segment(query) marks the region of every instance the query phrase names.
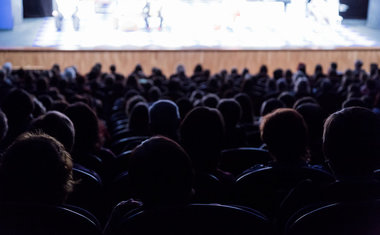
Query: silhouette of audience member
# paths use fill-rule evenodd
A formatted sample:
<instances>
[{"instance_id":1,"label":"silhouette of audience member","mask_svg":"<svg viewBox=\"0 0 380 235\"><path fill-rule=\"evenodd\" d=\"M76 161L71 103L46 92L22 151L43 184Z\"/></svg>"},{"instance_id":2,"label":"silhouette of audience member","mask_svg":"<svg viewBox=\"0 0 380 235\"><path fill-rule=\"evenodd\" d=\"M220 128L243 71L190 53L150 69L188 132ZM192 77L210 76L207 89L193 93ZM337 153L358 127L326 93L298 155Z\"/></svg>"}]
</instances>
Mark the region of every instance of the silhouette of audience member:
<instances>
[{"instance_id":1,"label":"silhouette of audience member","mask_svg":"<svg viewBox=\"0 0 380 235\"><path fill-rule=\"evenodd\" d=\"M234 96L234 98L240 105L242 114L241 115L239 122L240 125L246 125L244 124L252 125L254 124L255 118L253 110L253 106L252 102L250 98L247 94L243 93L238 93L238 94Z\"/></svg>"},{"instance_id":2,"label":"silhouette of audience member","mask_svg":"<svg viewBox=\"0 0 380 235\"><path fill-rule=\"evenodd\" d=\"M232 183L233 179L232 175L219 169L218 166L220 157L220 153L222 149L225 135L225 127L223 117L218 110L205 107L197 107L188 113L180 125L180 136L182 145L191 158L195 172L198 173L209 173L214 175L224 184L228 184Z\"/></svg>"},{"instance_id":3,"label":"silhouette of audience member","mask_svg":"<svg viewBox=\"0 0 380 235\"><path fill-rule=\"evenodd\" d=\"M278 96L278 100L279 100L284 103L285 107L288 108L292 108L294 104L296 101L296 99L292 93L288 92L283 92Z\"/></svg>"},{"instance_id":4,"label":"silhouette of audience member","mask_svg":"<svg viewBox=\"0 0 380 235\"><path fill-rule=\"evenodd\" d=\"M338 179L342 179L356 177L367 177L373 175L373 170L379 166L379 145L380 141L379 130L379 121L375 114L367 109L359 107L350 107L337 112L331 115L326 121L324 126L323 141L323 147L325 156Z\"/></svg>"},{"instance_id":5,"label":"silhouette of audience member","mask_svg":"<svg viewBox=\"0 0 380 235\"><path fill-rule=\"evenodd\" d=\"M325 118L322 108L318 104L310 103L306 103L299 105L296 109L303 117L308 128L309 138L308 143L309 141L310 155L310 163L313 165L324 165L324 158L322 150L322 140L323 126Z\"/></svg>"},{"instance_id":6,"label":"silhouette of audience member","mask_svg":"<svg viewBox=\"0 0 380 235\"><path fill-rule=\"evenodd\" d=\"M359 107L349 107L334 113L329 116L325 122L323 136L323 149L326 160L337 181L327 186L315 185L314 182L305 182L297 186L288 197L284 204L293 209L294 212L302 208L310 207L311 209L324 203L329 204L339 202L354 201L373 200L380 199L380 183L375 177L374 172L379 166L379 145L380 141L379 128L379 119L374 113L367 109Z\"/></svg>"},{"instance_id":7,"label":"silhouette of audience member","mask_svg":"<svg viewBox=\"0 0 380 235\"><path fill-rule=\"evenodd\" d=\"M366 105L363 100L359 98L352 97L350 98L349 98L345 101L342 103L342 109L350 107L360 107L367 108Z\"/></svg>"},{"instance_id":8,"label":"silhouette of audience member","mask_svg":"<svg viewBox=\"0 0 380 235\"><path fill-rule=\"evenodd\" d=\"M83 103L79 102L70 105L64 112L70 119L74 125L75 133L75 139L72 154L74 162L84 166L98 173L98 174L102 174L102 161L96 154L100 147L98 146L99 142L99 133L98 120L96 115L92 109L87 105Z\"/></svg>"},{"instance_id":9,"label":"silhouette of audience member","mask_svg":"<svg viewBox=\"0 0 380 235\"><path fill-rule=\"evenodd\" d=\"M60 112L56 111L50 111L45 114L34 120L31 125L30 131L35 132L42 132L53 137L61 143L63 144L67 152L71 152L74 144L75 132L74 126L71 120L67 116Z\"/></svg>"},{"instance_id":10,"label":"silhouette of audience member","mask_svg":"<svg viewBox=\"0 0 380 235\"><path fill-rule=\"evenodd\" d=\"M149 109L149 122L152 134L157 135L162 135L176 141L178 140L178 133L177 133L180 120L180 116L178 106L173 102L169 100L160 100L152 104L152 105Z\"/></svg>"},{"instance_id":11,"label":"silhouette of audience member","mask_svg":"<svg viewBox=\"0 0 380 235\"><path fill-rule=\"evenodd\" d=\"M280 101L275 98L271 98L265 101L264 101L261 107L260 112L261 117L263 117L268 114L272 112L277 109L282 108L284 108L284 104Z\"/></svg>"},{"instance_id":12,"label":"silhouette of audience member","mask_svg":"<svg viewBox=\"0 0 380 235\"><path fill-rule=\"evenodd\" d=\"M13 89L8 95L5 99L2 104L2 110L6 115L8 119L8 128L9 126L8 132L4 140L1 144L2 148L4 149L12 143L20 134L24 132L28 129L33 117L32 118L32 113L34 109L34 104L31 98L29 93L21 89Z\"/></svg>"},{"instance_id":13,"label":"silhouette of audience member","mask_svg":"<svg viewBox=\"0 0 380 235\"><path fill-rule=\"evenodd\" d=\"M0 170L0 194L1 201L14 202L25 202L49 204L60 204L64 203L68 195L72 190L73 186L72 169L73 165L69 153L65 150L64 146L55 139L45 134L37 134L25 133L16 140L5 152L1 159Z\"/></svg>"},{"instance_id":14,"label":"silhouette of audience member","mask_svg":"<svg viewBox=\"0 0 380 235\"><path fill-rule=\"evenodd\" d=\"M131 186L135 194L136 199L141 199L145 207L149 207L169 205L183 205L188 203L190 199L192 191L192 171L190 159L182 147L172 140L165 137L154 137L144 142L133 151L130 161L129 174L131 182Z\"/></svg>"},{"instance_id":15,"label":"silhouette of audience member","mask_svg":"<svg viewBox=\"0 0 380 235\"><path fill-rule=\"evenodd\" d=\"M182 97L176 101L176 103L178 106L181 119L183 119L194 107L193 108L193 103L187 98L186 97Z\"/></svg>"},{"instance_id":16,"label":"silhouette of audience member","mask_svg":"<svg viewBox=\"0 0 380 235\"><path fill-rule=\"evenodd\" d=\"M302 116L298 112L293 109L285 108L280 108L271 113L264 116L260 124L261 138L266 145L269 152L273 157L275 162L279 164L289 165L305 165L308 151L308 132L306 124Z\"/></svg>"},{"instance_id":17,"label":"silhouette of audience member","mask_svg":"<svg viewBox=\"0 0 380 235\"><path fill-rule=\"evenodd\" d=\"M202 102L203 106L205 106L211 108L216 108L219 102L220 101L218 96L214 94L211 93L206 95L202 98Z\"/></svg>"},{"instance_id":18,"label":"silhouette of audience member","mask_svg":"<svg viewBox=\"0 0 380 235\"><path fill-rule=\"evenodd\" d=\"M145 141L133 150L130 161L129 170L130 184L135 200L131 199L120 203L115 207L107 224L105 230L105 234L112 234L112 229L121 218L125 214L133 210L140 209L147 211L183 207L189 203L192 195L192 189L193 175L190 158L181 146L172 140L161 136L155 136Z\"/></svg>"},{"instance_id":19,"label":"silhouette of audience member","mask_svg":"<svg viewBox=\"0 0 380 235\"><path fill-rule=\"evenodd\" d=\"M134 107L131 112L129 116L128 126L129 136L148 136L150 135L149 128L149 115L148 106L147 104L143 102L138 102Z\"/></svg>"},{"instance_id":20,"label":"silhouette of audience member","mask_svg":"<svg viewBox=\"0 0 380 235\"><path fill-rule=\"evenodd\" d=\"M225 142L223 146L224 149L228 148L241 147L246 145L245 140L245 136L243 130L237 126L238 123L241 117L241 107L239 103L234 99L221 99L217 107L222 115L224 120L226 133L225 134Z\"/></svg>"}]
</instances>

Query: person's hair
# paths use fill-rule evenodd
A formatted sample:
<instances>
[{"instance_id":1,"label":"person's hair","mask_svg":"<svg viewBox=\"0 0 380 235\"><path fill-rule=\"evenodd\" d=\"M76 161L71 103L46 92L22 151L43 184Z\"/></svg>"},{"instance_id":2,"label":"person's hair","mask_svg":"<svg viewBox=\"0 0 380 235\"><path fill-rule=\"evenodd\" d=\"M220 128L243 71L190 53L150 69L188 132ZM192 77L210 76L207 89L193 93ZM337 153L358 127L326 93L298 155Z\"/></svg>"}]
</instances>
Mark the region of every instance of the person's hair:
<instances>
[{"instance_id":1,"label":"person's hair","mask_svg":"<svg viewBox=\"0 0 380 235\"><path fill-rule=\"evenodd\" d=\"M202 104L207 107L212 108L216 108L220 100L218 96L215 94L212 93L208 94L202 97Z\"/></svg>"},{"instance_id":2,"label":"person's hair","mask_svg":"<svg viewBox=\"0 0 380 235\"><path fill-rule=\"evenodd\" d=\"M171 138L175 140L177 139L177 129L179 124L180 118L179 110L177 105L173 101L167 100L160 100L153 103L149 110L149 121L151 129L153 134L162 135Z\"/></svg>"},{"instance_id":3,"label":"person's hair","mask_svg":"<svg viewBox=\"0 0 380 235\"><path fill-rule=\"evenodd\" d=\"M251 99L247 94L243 93L239 93L233 97L240 105L242 114L241 116L241 120L239 120L243 123L249 123L253 124L254 122L254 116L253 105Z\"/></svg>"},{"instance_id":4,"label":"person's hair","mask_svg":"<svg viewBox=\"0 0 380 235\"><path fill-rule=\"evenodd\" d=\"M56 111L50 111L36 119L32 122L30 130L34 131L38 130L39 131L47 134L53 137L63 144L68 152L72 152L71 151L74 144L75 132L74 126L71 120L67 116L60 112Z\"/></svg>"},{"instance_id":5,"label":"person's hair","mask_svg":"<svg viewBox=\"0 0 380 235\"><path fill-rule=\"evenodd\" d=\"M323 142L323 151L332 168L337 175L344 176L352 176L371 175L373 169L378 166L379 154L379 121L374 113L367 109L359 107L350 107L334 113L329 116L324 125Z\"/></svg>"},{"instance_id":6,"label":"person's hair","mask_svg":"<svg viewBox=\"0 0 380 235\"><path fill-rule=\"evenodd\" d=\"M297 109L300 105L308 103L314 104L318 104L318 102L314 98L309 96L305 96L305 97L300 98L296 100L293 106L294 109Z\"/></svg>"},{"instance_id":7,"label":"person's hair","mask_svg":"<svg viewBox=\"0 0 380 235\"><path fill-rule=\"evenodd\" d=\"M282 108L284 108L284 104L279 100L275 98L270 98L262 103L260 111L260 115L263 116L272 112L277 109Z\"/></svg>"},{"instance_id":8,"label":"person's hair","mask_svg":"<svg viewBox=\"0 0 380 235\"><path fill-rule=\"evenodd\" d=\"M365 103L362 99L354 97L350 97L352 98L349 98L342 103L342 108L345 109L343 108L356 107L361 107L366 108L366 104Z\"/></svg>"},{"instance_id":9,"label":"person's hair","mask_svg":"<svg viewBox=\"0 0 380 235\"><path fill-rule=\"evenodd\" d=\"M160 89L156 86L152 86L148 91L148 99L150 102L154 102L158 100L159 100L160 96L161 98L161 93L162 93Z\"/></svg>"},{"instance_id":10,"label":"person's hair","mask_svg":"<svg viewBox=\"0 0 380 235\"><path fill-rule=\"evenodd\" d=\"M182 97L177 100L176 99L176 103L179 109L180 117L183 119L187 114L189 112L193 109L193 103L186 97Z\"/></svg>"},{"instance_id":11,"label":"person's hair","mask_svg":"<svg viewBox=\"0 0 380 235\"><path fill-rule=\"evenodd\" d=\"M296 101L296 99L292 93L290 92L284 91L286 92L282 92L278 97L278 101L279 100L284 103L285 107L290 108L292 108L294 104Z\"/></svg>"},{"instance_id":12,"label":"person's hair","mask_svg":"<svg viewBox=\"0 0 380 235\"><path fill-rule=\"evenodd\" d=\"M73 164L69 153L65 150L64 146L51 136L44 134L39 134L25 133L16 140L5 152L1 159L0 170L0 195L2 201L21 201L58 204L63 203L73 188L73 183L72 170Z\"/></svg>"},{"instance_id":13,"label":"person's hair","mask_svg":"<svg viewBox=\"0 0 380 235\"><path fill-rule=\"evenodd\" d=\"M143 102L138 102L134 107L131 112L129 116L128 129L131 131L143 131L148 129L149 127L149 115L148 106L147 104Z\"/></svg>"},{"instance_id":14,"label":"person's hair","mask_svg":"<svg viewBox=\"0 0 380 235\"><path fill-rule=\"evenodd\" d=\"M180 125L180 133L181 143L190 156L195 168L212 169L216 168L219 160L219 156L224 139L225 131L224 121L222 116L218 110L205 107L197 107L188 113Z\"/></svg>"},{"instance_id":15,"label":"person's hair","mask_svg":"<svg viewBox=\"0 0 380 235\"><path fill-rule=\"evenodd\" d=\"M28 119L31 115L34 109L34 104L31 97L29 93L21 89L13 89L6 97L2 104L2 109L3 111L7 116L9 120L23 120Z\"/></svg>"},{"instance_id":16,"label":"person's hair","mask_svg":"<svg viewBox=\"0 0 380 235\"><path fill-rule=\"evenodd\" d=\"M192 184L193 176L190 158L180 145L175 142L165 137L160 136L156 136L145 141L133 150L130 161L129 170L129 176L131 181L131 185L134 196L141 200L147 206L174 204L186 204L190 198L192 190Z\"/></svg>"},{"instance_id":17,"label":"person's hair","mask_svg":"<svg viewBox=\"0 0 380 235\"><path fill-rule=\"evenodd\" d=\"M0 143L3 140L6 135L8 131L8 121L6 116L2 110L0 108Z\"/></svg>"},{"instance_id":18,"label":"person's hair","mask_svg":"<svg viewBox=\"0 0 380 235\"><path fill-rule=\"evenodd\" d=\"M83 150L87 152L96 149L97 145L99 141L99 130L98 121L97 117L95 113L89 106L84 103L79 102L70 105L65 111L64 113L69 117L72 122L74 126L75 131L74 152L80 152Z\"/></svg>"},{"instance_id":19,"label":"person's hair","mask_svg":"<svg viewBox=\"0 0 380 235\"><path fill-rule=\"evenodd\" d=\"M261 122L260 127L261 138L276 161L281 162L294 162L302 159L307 160L305 159L308 149L308 132L307 127L303 118L298 112L293 109L285 108L280 108L271 113L264 116Z\"/></svg>"},{"instance_id":20,"label":"person's hair","mask_svg":"<svg viewBox=\"0 0 380 235\"><path fill-rule=\"evenodd\" d=\"M221 99L217 107L217 108L223 116L226 128L236 127L237 124L241 117L241 113L242 113L240 104L234 99Z\"/></svg>"},{"instance_id":21,"label":"person's hair","mask_svg":"<svg viewBox=\"0 0 380 235\"><path fill-rule=\"evenodd\" d=\"M131 115L130 114L133 108L137 103L141 102L145 102L145 103L147 102L145 98L139 95L135 95L126 100L125 110L127 115Z\"/></svg>"}]
</instances>

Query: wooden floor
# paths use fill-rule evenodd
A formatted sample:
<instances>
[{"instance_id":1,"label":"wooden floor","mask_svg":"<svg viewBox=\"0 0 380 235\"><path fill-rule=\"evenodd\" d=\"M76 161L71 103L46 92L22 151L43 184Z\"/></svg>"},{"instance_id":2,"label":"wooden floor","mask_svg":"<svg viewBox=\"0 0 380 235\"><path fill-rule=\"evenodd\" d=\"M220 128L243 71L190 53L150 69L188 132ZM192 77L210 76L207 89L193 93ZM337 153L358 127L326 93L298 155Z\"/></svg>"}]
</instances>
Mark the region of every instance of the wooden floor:
<instances>
[{"instance_id":1,"label":"wooden floor","mask_svg":"<svg viewBox=\"0 0 380 235\"><path fill-rule=\"evenodd\" d=\"M345 49L327 50L216 50L155 50L141 51L135 50L127 51L109 50L68 51L44 49L22 49L12 50L6 49L0 50L0 64L7 62L11 62L15 68L22 67L26 68L49 69L55 63L61 64L61 68L73 65L77 66L78 70L82 73L88 72L93 65L98 62L102 63L104 71L108 71L109 66L112 64L116 65L120 73L126 74L131 72L136 64L139 63L143 66L145 72L149 74L152 67L158 67L162 69L165 74L172 74L178 64L183 64L190 74L197 63L201 63L205 68L210 69L212 73L218 72L222 69L238 68L240 70L247 67L251 73L256 73L262 64L266 64L271 72L277 68L290 69L295 70L299 61L307 64L309 73L313 72L315 64L322 64L326 70L331 62L337 62L339 70L344 70L348 68L352 68L354 63L357 59L361 59L364 63L364 68L369 69L370 63L380 63L380 48L343 48Z\"/></svg>"}]
</instances>

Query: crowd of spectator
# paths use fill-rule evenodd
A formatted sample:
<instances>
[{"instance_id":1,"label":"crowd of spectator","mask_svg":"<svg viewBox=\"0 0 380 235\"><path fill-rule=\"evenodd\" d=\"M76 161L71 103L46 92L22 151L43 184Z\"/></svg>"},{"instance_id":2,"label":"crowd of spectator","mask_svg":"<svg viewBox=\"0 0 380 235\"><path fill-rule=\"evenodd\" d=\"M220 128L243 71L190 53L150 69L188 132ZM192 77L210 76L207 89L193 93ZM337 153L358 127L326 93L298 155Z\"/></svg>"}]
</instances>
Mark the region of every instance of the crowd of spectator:
<instances>
[{"instance_id":1,"label":"crowd of spectator","mask_svg":"<svg viewBox=\"0 0 380 235\"><path fill-rule=\"evenodd\" d=\"M94 65L88 73L83 74L73 66L62 69L57 63L49 70L12 70L11 63L5 63L0 73L0 208L18 205L47 205L68 208L93 219L100 234L145 234L149 232L179 234L199 233L196 223L205 219L212 228L203 233L235 234L240 229L230 230L221 218L225 212L227 221L233 221L229 216L245 213L254 216L252 234L325 234L334 230L300 231L302 215L318 213L325 206L370 202L373 209L364 216L375 217L380 215L376 202L380 197L379 167L380 153L380 71L377 64L371 64L369 72L363 69L363 64L359 59L351 69L341 72L335 62L326 71L318 64L312 74L308 72L305 64L300 63L295 71L279 69L270 74L264 64L256 74L248 70L223 70L214 74L198 64L190 74L180 64L173 75L167 76L157 67L147 74L139 64L128 76L118 73L114 64L106 72L100 63ZM347 232L342 224L339 231L354 233L379 231L380 226L369 225L348 226ZM315 224L333 222L335 218L321 218ZM5 216L0 211L0 226ZM8 229L20 229L20 221L17 226ZM206 210L201 205L211 207Z\"/></svg>"}]
</instances>

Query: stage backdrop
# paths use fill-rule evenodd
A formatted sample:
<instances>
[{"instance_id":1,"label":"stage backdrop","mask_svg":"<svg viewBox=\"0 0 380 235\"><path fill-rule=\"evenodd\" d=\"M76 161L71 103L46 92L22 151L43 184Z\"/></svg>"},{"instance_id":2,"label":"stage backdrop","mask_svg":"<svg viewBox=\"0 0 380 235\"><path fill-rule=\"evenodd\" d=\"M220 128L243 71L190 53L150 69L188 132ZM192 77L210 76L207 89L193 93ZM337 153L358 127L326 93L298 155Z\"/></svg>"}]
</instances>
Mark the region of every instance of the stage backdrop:
<instances>
[{"instance_id":1,"label":"stage backdrop","mask_svg":"<svg viewBox=\"0 0 380 235\"><path fill-rule=\"evenodd\" d=\"M369 0L340 0L340 3L348 5L349 7L347 11L340 14L343 18L348 19L367 19L368 4ZM379 0L375 0L377 1Z\"/></svg>"},{"instance_id":2,"label":"stage backdrop","mask_svg":"<svg viewBox=\"0 0 380 235\"><path fill-rule=\"evenodd\" d=\"M23 0L24 17L27 18L37 17L41 17L52 16L52 0Z\"/></svg>"}]
</instances>

